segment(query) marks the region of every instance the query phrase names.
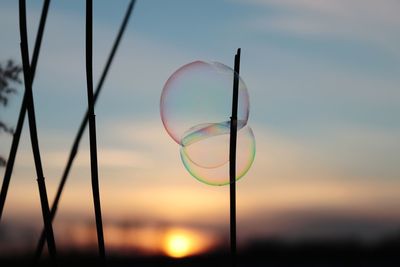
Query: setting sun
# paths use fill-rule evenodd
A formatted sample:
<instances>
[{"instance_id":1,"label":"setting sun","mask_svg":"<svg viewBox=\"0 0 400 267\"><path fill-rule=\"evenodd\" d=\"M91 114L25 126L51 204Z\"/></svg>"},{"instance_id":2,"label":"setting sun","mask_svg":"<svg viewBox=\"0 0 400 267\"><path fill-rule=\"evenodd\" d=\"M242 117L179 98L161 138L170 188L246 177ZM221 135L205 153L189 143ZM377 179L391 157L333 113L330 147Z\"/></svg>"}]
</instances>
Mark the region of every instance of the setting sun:
<instances>
[{"instance_id":1,"label":"setting sun","mask_svg":"<svg viewBox=\"0 0 400 267\"><path fill-rule=\"evenodd\" d=\"M163 250L165 254L171 257L176 258L180 258L189 256L201 253L209 249L210 245L210 240L207 240L206 236L201 235L198 233L192 231L180 229L173 229L168 231L165 235L163 243Z\"/></svg>"},{"instance_id":2,"label":"setting sun","mask_svg":"<svg viewBox=\"0 0 400 267\"><path fill-rule=\"evenodd\" d=\"M167 236L165 246L165 251L168 255L172 257L179 258L184 257L190 254L192 245L190 238L188 238L188 236L177 233L175 234L171 234Z\"/></svg>"}]
</instances>

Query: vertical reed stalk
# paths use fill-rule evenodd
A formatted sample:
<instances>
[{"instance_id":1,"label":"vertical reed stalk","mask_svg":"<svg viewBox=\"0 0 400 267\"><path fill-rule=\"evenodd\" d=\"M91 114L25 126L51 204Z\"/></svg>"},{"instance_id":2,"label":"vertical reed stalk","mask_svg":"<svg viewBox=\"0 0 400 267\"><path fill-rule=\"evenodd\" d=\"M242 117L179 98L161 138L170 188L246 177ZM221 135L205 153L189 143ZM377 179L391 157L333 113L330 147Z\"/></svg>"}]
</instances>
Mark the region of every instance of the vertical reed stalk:
<instances>
[{"instance_id":1,"label":"vertical reed stalk","mask_svg":"<svg viewBox=\"0 0 400 267\"><path fill-rule=\"evenodd\" d=\"M98 246L100 258L103 264L105 259L105 251L102 220L99 188L98 173L97 149L96 136L96 129L94 107L93 82L93 63L92 65L93 43L92 37L93 29L93 0L87 0L86 3L86 69L87 87L88 103L89 125L90 147L91 169L91 175L92 189L94 205L96 225L98 242Z\"/></svg>"},{"instance_id":2,"label":"vertical reed stalk","mask_svg":"<svg viewBox=\"0 0 400 267\"><path fill-rule=\"evenodd\" d=\"M59 202L66 182L71 168L78 151L79 145L85 129L88 122L88 110L86 113L80 125L79 129L75 138L61 179L59 184L55 198L53 204L51 208L51 219L53 220L56 214ZM94 96L94 104L96 104L97 100L102 89L105 80L122 37L125 30L136 1L137 0L132 0L128 6L122 23L109 55L107 61L97 85L96 90ZM34 261L37 262L41 255L45 242L45 234L44 230L43 230L36 249Z\"/></svg>"},{"instance_id":3,"label":"vertical reed stalk","mask_svg":"<svg viewBox=\"0 0 400 267\"><path fill-rule=\"evenodd\" d=\"M24 93L23 99L20 110L16 129L14 134L10 151L2 184L0 195L0 222L2 215L7 195L10 181L12 176L13 169L18 148L20 138L26 113L27 108L26 93ZM31 73L32 85L34 78L39 54L44 30L49 6L51 0L45 0L43 6L38 30L35 43L34 50L31 63Z\"/></svg>"},{"instance_id":4,"label":"vertical reed stalk","mask_svg":"<svg viewBox=\"0 0 400 267\"><path fill-rule=\"evenodd\" d=\"M29 62L29 54L26 19L26 5L25 0L19 0L19 7L20 32L21 44L21 53L23 68L25 91L29 123L30 135L35 166L40 197L43 218L46 231L46 237L50 256L54 265L56 265L56 248L50 214L45 182L41 160L37 131L32 87L32 74Z\"/></svg>"},{"instance_id":5,"label":"vertical reed stalk","mask_svg":"<svg viewBox=\"0 0 400 267\"><path fill-rule=\"evenodd\" d=\"M236 266L237 259L236 224L236 158L237 136L237 121L238 99L239 72L240 70L240 56L241 50L239 47L235 56L234 67L233 96L232 99L232 110L230 130L230 149L229 153L230 165L229 169L230 177L230 241L231 261L232 267Z\"/></svg>"}]
</instances>

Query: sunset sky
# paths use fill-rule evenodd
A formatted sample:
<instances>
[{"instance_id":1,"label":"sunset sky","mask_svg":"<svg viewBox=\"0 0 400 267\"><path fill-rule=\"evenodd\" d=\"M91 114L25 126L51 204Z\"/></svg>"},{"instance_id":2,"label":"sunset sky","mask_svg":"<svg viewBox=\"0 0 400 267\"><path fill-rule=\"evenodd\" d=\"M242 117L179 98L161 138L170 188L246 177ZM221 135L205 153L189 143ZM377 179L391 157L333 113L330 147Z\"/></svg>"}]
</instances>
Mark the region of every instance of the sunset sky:
<instances>
[{"instance_id":1,"label":"sunset sky","mask_svg":"<svg viewBox=\"0 0 400 267\"><path fill-rule=\"evenodd\" d=\"M237 185L238 225L238 242L243 246L255 239L274 237L289 239L320 237L324 238L357 236L368 239L389 235L400 231L400 48L400 2L393 0L217 0L195 1L174 0L138 1L96 107L100 185L107 246L119 249L132 247L148 252L167 252L163 247L171 232L184 232L202 246L192 249L196 254L228 241L229 188L208 186L192 178L182 165L178 147L166 133L161 122L159 111L160 94L166 80L180 66L196 60L215 60L233 67L233 57L238 47L242 47L241 76L248 86L250 97L250 124L256 137L257 147L256 157L252 168ZM85 66L85 1L52 0L33 87L34 93L39 137L49 198L52 202L72 142L87 106ZM0 227L0 251L19 246L34 247L42 223L39 200L27 124L25 123L8 197ZM94 233L94 216L90 182L90 163L87 131L64 192L54 225L56 241L70 247L89 245ZM120 1L94 1L94 82L98 79L128 3ZM0 62L11 58L20 63L18 16L18 0L2 0L0 4ZM30 49L33 49L42 1L27 1ZM8 108L0 107L0 119L15 127L23 93L22 85L19 94L13 97ZM0 155L8 156L12 138L2 133L0 137Z\"/></svg>"}]
</instances>

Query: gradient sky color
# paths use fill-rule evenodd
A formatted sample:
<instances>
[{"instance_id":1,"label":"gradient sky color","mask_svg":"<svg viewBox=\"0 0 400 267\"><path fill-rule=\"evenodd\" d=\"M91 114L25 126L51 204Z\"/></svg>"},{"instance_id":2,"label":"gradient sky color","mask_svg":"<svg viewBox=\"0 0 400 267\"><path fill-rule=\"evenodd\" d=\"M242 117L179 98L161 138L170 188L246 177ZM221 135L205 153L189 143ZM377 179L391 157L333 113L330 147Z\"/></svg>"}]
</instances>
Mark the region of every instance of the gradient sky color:
<instances>
[{"instance_id":1,"label":"gradient sky color","mask_svg":"<svg viewBox=\"0 0 400 267\"><path fill-rule=\"evenodd\" d=\"M198 182L187 173L180 160L176 145L163 129L159 113L159 99L164 83L173 72L181 66L195 60L214 60L232 66L234 53L238 47L242 48L241 75L249 89L251 107L249 124L253 127L257 142L257 155L252 169L238 184L238 237L241 245L256 238L273 237L285 238L355 236L374 238L398 232L400 228L400 122L398 116L400 112L400 31L399 2L394 0L375 1L371 0L270 0L138 1L132 17L96 107L100 174L103 214L110 233L117 226L139 229L150 227L185 227L216 236L222 240L228 236L228 188L207 186ZM34 92L40 141L49 196L52 201L72 141L87 105L84 54L84 2L54 0L51 4L34 85ZM27 128L25 124L8 199L1 224L0 248L22 239L27 240L28 246L34 244L41 224L39 203ZM55 224L56 238L67 240L69 225L93 224L88 138L86 134L65 190ZM94 81L98 78L127 5L129 1L95 1L94 6ZM0 60L13 59L19 62L18 1L3 0L0 5ZM32 49L41 9L42 1L27 2L30 48ZM9 109L0 109L0 118L15 126L22 95L22 91L11 101ZM11 137L1 134L0 154L8 155ZM109 233L110 244L114 240Z\"/></svg>"}]
</instances>

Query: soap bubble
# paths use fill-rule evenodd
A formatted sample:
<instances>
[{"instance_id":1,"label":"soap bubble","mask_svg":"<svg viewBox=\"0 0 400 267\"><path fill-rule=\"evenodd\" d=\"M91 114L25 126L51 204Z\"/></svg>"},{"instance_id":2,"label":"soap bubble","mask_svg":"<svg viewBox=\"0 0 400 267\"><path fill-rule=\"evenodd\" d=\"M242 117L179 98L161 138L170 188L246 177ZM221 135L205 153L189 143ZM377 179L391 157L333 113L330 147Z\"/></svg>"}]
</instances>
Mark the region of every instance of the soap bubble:
<instances>
[{"instance_id":1,"label":"soap bubble","mask_svg":"<svg viewBox=\"0 0 400 267\"><path fill-rule=\"evenodd\" d=\"M232 108L232 92L234 78L237 74L229 67L221 63L213 62L196 61L183 66L173 73L164 86L161 97L160 104L161 118L165 128L174 141L181 146L180 152L185 168L198 180L211 185L223 185L229 183L229 159L230 137L230 116ZM249 98L247 88L242 79L238 77L239 83L238 98L237 131L238 129L237 146L236 179L240 179L249 169L254 159L255 151L255 140L252 130L247 124L249 113Z\"/></svg>"},{"instance_id":2,"label":"soap bubble","mask_svg":"<svg viewBox=\"0 0 400 267\"><path fill-rule=\"evenodd\" d=\"M208 157L208 155L214 153L218 149L208 146L209 140L216 137L211 137L207 139L204 139L187 147L185 146L181 146L180 153L182 161L185 167L193 177L202 182L211 185L225 185L230 183L229 168L229 132L223 136L222 145L226 147L222 151L222 152L226 154L227 160L222 164L218 166L208 168L204 167L197 163L201 160ZM252 129L248 126L240 129L237 133L236 173L236 180L238 180L244 176L250 168L254 160L256 151L255 138ZM196 144L199 151L198 155L189 150L192 145ZM221 141L218 135L218 141ZM192 157L196 154L196 158ZM219 150L217 153L222 153ZM212 141L211 141L213 143L217 143Z\"/></svg>"},{"instance_id":3,"label":"soap bubble","mask_svg":"<svg viewBox=\"0 0 400 267\"><path fill-rule=\"evenodd\" d=\"M229 120L232 108L232 89L235 72L227 66L220 63L212 62L196 61L183 66L173 73L164 86L161 97L160 106L161 119L169 135L180 145L185 133L193 127L207 123L217 123ZM237 118L246 124L249 116L249 98L247 88L242 79L239 79L238 113Z\"/></svg>"}]
</instances>

